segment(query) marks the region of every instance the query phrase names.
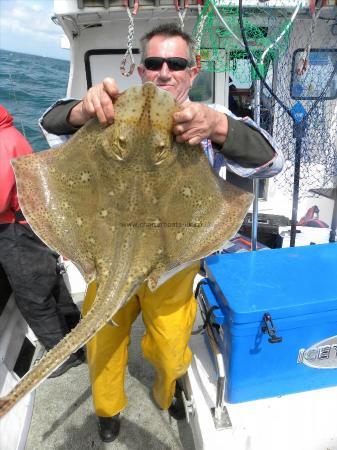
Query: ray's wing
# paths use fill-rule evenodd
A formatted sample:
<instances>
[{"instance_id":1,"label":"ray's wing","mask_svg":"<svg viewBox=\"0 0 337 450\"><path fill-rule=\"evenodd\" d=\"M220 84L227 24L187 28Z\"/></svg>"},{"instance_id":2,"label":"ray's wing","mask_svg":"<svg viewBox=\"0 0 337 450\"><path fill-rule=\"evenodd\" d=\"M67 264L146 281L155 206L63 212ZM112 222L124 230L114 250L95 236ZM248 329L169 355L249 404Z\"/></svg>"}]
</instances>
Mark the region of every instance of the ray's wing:
<instances>
[{"instance_id":1,"label":"ray's wing","mask_svg":"<svg viewBox=\"0 0 337 450\"><path fill-rule=\"evenodd\" d=\"M155 271L150 278L149 283L150 289L155 289L158 278L166 272L175 268L182 264L203 258L220 249L237 231L241 225L253 198L252 194L242 190L222 179L213 172L201 146L192 146L174 143L173 147L176 159L153 176L152 183L153 197L159 199L156 208L152 208L152 215L148 215L146 222L152 223L160 229L157 246L162 250L162 258ZM148 202L148 212L151 213L151 202Z\"/></svg>"},{"instance_id":2,"label":"ray's wing","mask_svg":"<svg viewBox=\"0 0 337 450\"><path fill-rule=\"evenodd\" d=\"M167 181L166 194L162 201L167 205L174 205L176 207L164 209L163 220L172 222L178 226L166 227L167 234L166 238L170 263L175 266L179 263L200 259L209 255L223 246L237 231L241 225L253 198L252 194L242 190L221 178L213 172L203 151L198 145L193 148L185 144L180 144L178 151L178 158L171 172L171 179Z\"/></svg>"},{"instance_id":3,"label":"ray's wing","mask_svg":"<svg viewBox=\"0 0 337 450\"><path fill-rule=\"evenodd\" d=\"M87 279L91 279L95 271L92 252L93 242L91 230L95 220L98 203L97 193L99 190L95 157L97 150L97 143L101 130L96 121L92 120L78 132L66 143L54 149L12 160L17 186L20 205L25 216L36 234L50 247L73 261L81 267Z\"/></svg>"}]
</instances>

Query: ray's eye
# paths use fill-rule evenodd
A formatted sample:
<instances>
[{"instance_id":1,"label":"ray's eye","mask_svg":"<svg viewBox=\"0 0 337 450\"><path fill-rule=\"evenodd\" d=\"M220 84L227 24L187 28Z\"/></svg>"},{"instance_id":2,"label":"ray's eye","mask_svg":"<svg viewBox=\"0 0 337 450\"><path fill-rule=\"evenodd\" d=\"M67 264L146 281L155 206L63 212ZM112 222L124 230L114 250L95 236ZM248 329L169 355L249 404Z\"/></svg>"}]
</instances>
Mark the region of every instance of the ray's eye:
<instances>
[{"instance_id":1,"label":"ray's eye","mask_svg":"<svg viewBox=\"0 0 337 450\"><path fill-rule=\"evenodd\" d=\"M126 147L126 139L122 134L120 137L119 135L118 141L118 145L121 149L125 149Z\"/></svg>"},{"instance_id":2,"label":"ray's eye","mask_svg":"<svg viewBox=\"0 0 337 450\"><path fill-rule=\"evenodd\" d=\"M124 160L126 158L127 154L127 143L126 138L124 135L120 135L116 140L115 142L115 146L114 151L116 155L120 160Z\"/></svg>"},{"instance_id":3,"label":"ray's eye","mask_svg":"<svg viewBox=\"0 0 337 450\"><path fill-rule=\"evenodd\" d=\"M164 142L160 142L158 146L158 153L161 154L165 152L165 149L166 147Z\"/></svg>"},{"instance_id":4,"label":"ray's eye","mask_svg":"<svg viewBox=\"0 0 337 450\"><path fill-rule=\"evenodd\" d=\"M126 137L123 135L118 135L120 136L114 138L110 143L108 139L107 139L103 141L103 146L104 150L107 155L108 156L119 161L121 161L125 160L128 154Z\"/></svg>"},{"instance_id":5,"label":"ray's eye","mask_svg":"<svg viewBox=\"0 0 337 450\"><path fill-rule=\"evenodd\" d=\"M164 142L160 142L157 147L156 158L155 164L158 165L162 163L165 159L168 154L168 149Z\"/></svg>"},{"instance_id":6,"label":"ray's eye","mask_svg":"<svg viewBox=\"0 0 337 450\"><path fill-rule=\"evenodd\" d=\"M160 141L157 145L154 159L154 163L157 167L158 166L166 161L170 160L172 155L171 149L169 145L165 144L165 142L164 141Z\"/></svg>"}]
</instances>

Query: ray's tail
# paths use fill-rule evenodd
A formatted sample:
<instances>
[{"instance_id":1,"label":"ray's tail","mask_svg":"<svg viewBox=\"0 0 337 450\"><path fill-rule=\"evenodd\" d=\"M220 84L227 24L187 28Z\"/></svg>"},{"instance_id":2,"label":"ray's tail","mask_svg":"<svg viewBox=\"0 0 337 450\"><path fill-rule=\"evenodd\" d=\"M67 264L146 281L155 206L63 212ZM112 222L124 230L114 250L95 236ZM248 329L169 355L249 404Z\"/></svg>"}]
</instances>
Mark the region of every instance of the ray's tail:
<instances>
[{"instance_id":1,"label":"ray's tail","mask_svg":"<svg viewBox=\"0 0 337 450\"><path fill-rule=\"evenodd\" d=\"M145 280L145 276L134 281L126 290L122 282L118 284L110 295L106 295L108 290L106 287L98 289L97 295L93 306L79 324L40 360L20 381L8 394L0 399L0 418L4 416L21 399L36 388L73 353L83 346L96 333L108 322L117 311L131 296L141 283Z\"/></svg>"}]
</instances>

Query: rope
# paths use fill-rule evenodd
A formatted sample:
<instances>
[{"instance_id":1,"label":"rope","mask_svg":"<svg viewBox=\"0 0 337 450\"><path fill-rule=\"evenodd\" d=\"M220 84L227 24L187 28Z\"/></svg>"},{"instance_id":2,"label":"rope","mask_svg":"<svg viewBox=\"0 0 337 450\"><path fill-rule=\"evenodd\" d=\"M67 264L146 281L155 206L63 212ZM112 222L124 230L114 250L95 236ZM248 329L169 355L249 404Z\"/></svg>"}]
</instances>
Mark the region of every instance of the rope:
<instances>
[{"instance_id":1,"label":"rope","mask_svg":"<svg viewBox=\"0 0 337 450\"><path fill-rule=\"evenodd\" d=\"M178 16L180 23L181 30L184 30L184 20L187 12L187 8L182 9L180 8L177 10Z\"/></svg>"},{"instance_id":2,"label":"rope","mask_svg":"<svg viewBox=\"0 0 337 450\"><path fill-rule=\"evenodd\" d=\"M266 89L271 95L279 104L288 115L293 119L292 114L290 110L282 101L270 87L266 82L257 64L249 46L248 42L244 28L243 15L243 0L239 0L239 24L241 32L242 37L246 51L249 57L251 63L259 78L263 84Z\"/></svg>"},{"instance_id":3,"label":"rope","mask_svg":"<svg viewBox=\"0 0 337 450\"><path fill-rule=\"evenodd\" d=\"M134 23L132 15L129 7L127 6L126 8L129 19L128 33L127 48L126 52L121 61L120 68L120 70L123 76L129 77L133 72L135 67L135 63L132 51L132 46L134 35ZM128 70L126 70L126 64L127 60L128 56L130 60L130 66Z\"/></svg>"},{"instance_id":4,"label":"rope","mask_svg":"<svg viewBox=\"0 0 337 450\"><path fill-rule=\"evenodd\" d=\"M290 20L285 27L281 33L273 43L267 47L267 48L263 53L261 59L261 63L264 64L264 59L268 52L280 41L287 32L292 25L295 20L300 8L301 8L303 1L303 0L298 3L298 4L295 10L292 15Z\"/></svg>"},{"instance_id":5,"label":"rope","mask_svg":"<svg viewBox=\"0 0 337 450\"><path fill-rule=\"evenodd\" d=\"M234 38L240 45L240 46L244 48L245 46L244 42L242 42L240 38L235 34L224 19L221 15L215 4L213 0L211 0L210 3L218 17L223 24L227 30Z\"/></svg>"},{"instance_id":6,"label":"rope","mask_svg":"<svg viewBox=\"0 0 337 450\"><path fill-rule=\"evenodd\" d=\"M188 0L175 0L175 6L178 16L178 18L180 23L180 27L183 32L184 29L184 20L187 12L188 4ZM181 7L180 5L181 3Z\"/></svg>"},{"instance_id":7,"label":"rope","mask_svg":"<svg viewBox=\"0 0 337 450\"><path fill-rule=\"evenodd\" d=\"M202 68L201 67L201 53L200 55L201 40L205 23L208 17L210 11L210 7L208 7L208 9L204 15L202 16L198 26L198 28L195 39L195 46L196 60L198 69ZM198 3L198 11L199 17L201 14L201 5L199 1Z\"/></svg>"},{"instance_id":8,"label":"rope","mask_svg":"<svg viewBox=\"0 0 337 450\"><path fill-rule=\"evenodd\" d=\"M303 0L301 0L298 4L289 21L275 41L268 46L263 53L261 59L261 63L264 64L264 60L267 54L284 36L292 25L302 5ZM210 3L218 17L223 24L227 30L240 45L245 49L245 44L232 30L220 13L215 3L211 0Z\"/></svg>"}]
</instances>

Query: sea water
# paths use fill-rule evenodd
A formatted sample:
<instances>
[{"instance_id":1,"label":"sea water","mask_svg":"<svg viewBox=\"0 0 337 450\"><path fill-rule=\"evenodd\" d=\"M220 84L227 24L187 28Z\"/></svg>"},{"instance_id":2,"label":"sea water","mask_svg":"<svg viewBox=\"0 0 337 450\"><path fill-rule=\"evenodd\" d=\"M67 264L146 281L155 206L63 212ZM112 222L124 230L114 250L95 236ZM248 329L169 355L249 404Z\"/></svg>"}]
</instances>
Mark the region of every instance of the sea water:
<instances>
[{"instance_id":1,"label":"sea water","mask_svg":"<svg viewBox=\"0 0 337 450\"><path fill-rule=\"evenodd\" d=\"M48 145L38 125L38 120L44 111L59 98L65 97L67 88L69 68L69 61L20 53L0 49L0 104L7 108L10 113L13 117L16 128L23 133L35 151L39 151L47 149Z\"/></svg>"}]
</instances>

